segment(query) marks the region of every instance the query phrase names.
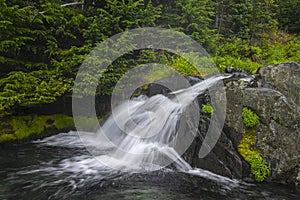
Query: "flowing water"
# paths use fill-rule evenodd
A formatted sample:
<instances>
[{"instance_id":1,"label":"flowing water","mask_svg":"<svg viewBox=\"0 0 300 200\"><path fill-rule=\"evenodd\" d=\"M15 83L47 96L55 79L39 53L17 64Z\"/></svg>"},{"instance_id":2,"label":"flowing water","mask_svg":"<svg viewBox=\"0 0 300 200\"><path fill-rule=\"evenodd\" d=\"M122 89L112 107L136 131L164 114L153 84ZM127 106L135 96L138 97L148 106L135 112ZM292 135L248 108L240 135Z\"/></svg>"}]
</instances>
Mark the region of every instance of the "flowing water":
<instances>
[{"instance_id":1,"label":"flowing water","mask_svg":"<svg viewBox=\"0 0 300 200\"><path fill-rule=\"evenodd\" d=\"M185 112L190 106L197 96L216 85L221 80L232 75L221 75L211 77L188 88L179 90L171 93L168 97L161 95L157 95L150 97L142 96L125 102L113 109L112 114L98 131L92 136L85 134L80 134L81 138L88 149L99 161L110 167L127 171L151 171L161 169L171 164L180 171L192 170L191 166L183 160L180 156L192 142L193 136L197 132L199 120L198 116L198 112L192 109L190 113ZM104 149L108 150L106 154L102 155L99 149ZM187 144L179 147L178 143L185 143ZM185 119L182 118L184 112ZM192 128L195 132L191 132ZM191 133L187 133L188 129ZM177 138L181 138L179 142Z\"/></svg>"},{"instance_id":2,"label":"flowing water","mask_svg":"<svg viewBox=\"0 0 300 200\"><path fill-rule=\"evenodd\" d=\"M200 169L195 169L183 160L174 145L178 136L177 132L181 117L189 105L191 105L195 97L225 77L218 76L204 81L189 88L173 92L169 98L161 95L150 97L139 97L120 105L113 110L114 115L107 119L100 130L95 133L91 132L74 132L64 133L28 143L3 146L0 153L0 199L125 199L270 199L300 199L296 188L275 184L263 183L259 184L249 183L239 180L234 180ZM191 126L190 118L187 122L187 127Z\"/></svg>"},{"instance_id":3,"label":"flowing water","mask_svg":"<svg viewBox=\"0 0 300 200\"><path fill-rule=\"evenodd\" d=\"M181 171L165 168L157 171L137 173L122 171L110 168L100 162L88 152L86 150L76 132L63 133L40 140L29 143L3 147L0 152L0 199L27 199L31 200L36 199L107 199L111 200L118 199L157 199L161 200L178 199L268 199L276 199L280 200L287 199L300 199L295 188L276 184L264 183L260 184L246 183L240 180L232 180L200 169L196 169ZM102 153L104 156L107 152L105 150Z\"/></svg>"}]
</instances>

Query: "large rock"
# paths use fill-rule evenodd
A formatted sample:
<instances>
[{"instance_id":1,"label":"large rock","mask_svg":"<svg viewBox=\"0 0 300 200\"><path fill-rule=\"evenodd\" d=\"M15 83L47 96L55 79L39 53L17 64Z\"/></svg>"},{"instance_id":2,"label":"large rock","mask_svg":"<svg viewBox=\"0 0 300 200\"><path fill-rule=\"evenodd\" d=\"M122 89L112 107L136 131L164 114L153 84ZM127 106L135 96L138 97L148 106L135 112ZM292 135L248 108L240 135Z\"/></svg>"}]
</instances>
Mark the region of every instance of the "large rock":
<instances>
[{"instance_id":1,"label":"large rock","mask_svg":"<svg viewBox=\"0 0 300 200\"><path fill-rule=\"evenodd\" d=\"M261 77L261 82L263 87L267 87L271 86L273 89L278 91L288 98L286 99L294 103L299 107L300 105L300 63L292 62L288 63L284 63L276 65L272 65L265 67L259 68L258 73Z\"/></svg>"},{"instance_id":2,"label":"large rock","mask_svg":"<svg viewBox=\"0 0 300 200\"><path fill-rule=\"evenodd\" d=\"M277 65L272 65L260 68L258 72L262 78L261 81L263 85L272 86L274 95L270 97L266 97L265 101L270 102L269 109L270 111L266 113L262 112L264 106L258 105L255 108L263 120L257 130L257 141L256 145L262 156L266 158L271 168L271 178L275 180L287 182L292 181L296 181L300 182L300 108L300 63L289 63L284 63Z\"/></svg>"},{"instance_id":3,"label":"large rock","mask_svg":"<svg viewBox=\"0 0 300 200\"><path fill-rule=\"evenodd\" d=\"M224 81L227 98L227 112L225 125L221 136L218 142L210 154L206 157L202 159L197 157L199 148L202 144L205 132L205 127L199 128L199 134L184 156L186 160L196 167L207 169L219 174L236 178L242 178L250 175L249 166L237 152L237 147L246 129L243 122L242 111L243 107L247 107L254 111L259 117L260 121L256 128L256 142L255 146L263 158L267 161L271 171L271 175L267 180L283 182L300 182L300 176L299 166L300 160L300 117L299 113L300 101L300 64L292 62L290 63L284 63L260 68L256 75L251 75L244 77L244 72L242 78L231 78ZM203 120L202 116L202 122L207 124L209 120Z\"/></svg>"}]
</instances>

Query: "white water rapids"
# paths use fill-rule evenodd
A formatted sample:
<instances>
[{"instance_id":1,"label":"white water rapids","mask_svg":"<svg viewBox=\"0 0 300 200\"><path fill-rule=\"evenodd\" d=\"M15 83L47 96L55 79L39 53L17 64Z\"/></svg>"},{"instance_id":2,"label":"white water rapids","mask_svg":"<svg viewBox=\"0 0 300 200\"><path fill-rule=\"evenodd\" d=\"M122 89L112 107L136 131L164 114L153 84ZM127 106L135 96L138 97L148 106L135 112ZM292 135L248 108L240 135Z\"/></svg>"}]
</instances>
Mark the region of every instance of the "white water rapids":
<instances>
[{"instance_id":1,"label":"white water rapids","mask_svg":"<svg viewBox=\"0 0 300 200\"><path fill-rule=\"evenodd\" d=\"M187 107L192 103L197 96L203 93L209 88L214 86L223 79L232 75L221 75L211 77L188 88L175 91L171 93L169 98L162 95L157 95L150 97L142 96L124 102L113 110L113 114L109 117L95 136L91 137L85 134L80 134L80 136L90 152L103 164L114 169L129 171L151 171L160 169L170 165L178 170L182 171L191 170L191 166L181 158L180 154L184 153L188 146L184 147L179 153L175 147L179 143L186 143L190 144L192 140L184 135L179 135L178 129L183 129L180 133L185 134L192 126L193 121L186 119L184 128L180 120ZM97 153L100 148L108 153L100 155ZM186 141L178 141L179 137ZM191 112L199 112L196 109Z\"/></svg>"}]
</instances>

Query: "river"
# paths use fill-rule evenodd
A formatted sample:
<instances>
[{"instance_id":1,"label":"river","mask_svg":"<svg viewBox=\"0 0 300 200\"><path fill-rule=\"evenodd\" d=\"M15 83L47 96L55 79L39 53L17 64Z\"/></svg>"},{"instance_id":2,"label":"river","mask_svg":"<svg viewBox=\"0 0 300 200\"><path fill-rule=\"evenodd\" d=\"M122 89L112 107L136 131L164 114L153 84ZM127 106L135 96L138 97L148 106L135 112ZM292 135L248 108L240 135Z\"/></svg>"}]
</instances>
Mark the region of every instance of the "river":
<instances>
[{"instance_id":1,"label":"river","mask_svg":"<svg viewBox=\"0 0 300 200\"><path fill-rule=\"evenodd\" d=\"M182 199L184 200L193 199L276 199L280 200L287 199L299 199L300 196L295 187L282 185L273 183L250 183L240 180L234 180L223 177L201 169L196 169L185 171L181 171L165 168L157 171L136 173L121 171L105 166L91 155L82 144L76 132L63 133L40 140L19 144L2 146L0 153L0 199L4 200L9 199L82 199L107 199L111 200L118 199L158 199L163 200ZM106 154L105 150L102 154Z\"/></svg>"}]
</instances>

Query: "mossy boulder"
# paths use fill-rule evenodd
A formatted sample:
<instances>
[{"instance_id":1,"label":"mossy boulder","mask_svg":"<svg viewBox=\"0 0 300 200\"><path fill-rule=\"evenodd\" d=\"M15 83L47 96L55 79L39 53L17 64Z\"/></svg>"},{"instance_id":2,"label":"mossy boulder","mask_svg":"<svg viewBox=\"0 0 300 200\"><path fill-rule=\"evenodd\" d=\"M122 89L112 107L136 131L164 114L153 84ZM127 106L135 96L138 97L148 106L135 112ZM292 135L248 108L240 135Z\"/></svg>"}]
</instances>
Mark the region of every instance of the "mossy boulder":
<instances>
[{"instance_id":1,"label":"mossy boulder","mask_svg":"<svg viewBox=\"0 0 300 200\"><path fill-rule=\"evenodd\" d=\"M248 127L244 122L243 114L249 116L252 114L245 110L245 106L257 114L259 118L259 122L255 127L255 143L253 146L256 150L268 164L271 172L269 180L284 182L300 182L300 173L299 169L300 161L300 106L299 102L300 72L300 63L283 63L278 65L273 65L260 68L257 75L256 86L250 86L227 84L227 109L226 124L229 128L229 132L239 138L238 134L246 133L249 128L257 119L251 118L247 119Z\"/></svg>"},{"instance_id":2,"label":"mossy boulder","mask_svg":"<svg viewBox=\"0 0 300 200\"><path fill-rule=\"evenodd\" d=\"M198 134L191 145L183 156L192 166L203 168L222 175L233 178L245 178L252 177L258 181L274 181L283 183L292 182L300 182L300 100L300 63L284 63L276 65L272 65L260 68L256 75L234 72L234 76L223 81L226 92L227 103L226 116L224 127L218 142L209 154L204 158L198 158L198 153L206 133L210 121L209 116L205 115L200 117L200 124ZM199 105L210 103L207 100L208 93L198 97Z\"/></svg>"},{"instance_id":3,"label":"mossy boulder","mask_svg":"<svg viewBox=\"0 0 300 200\"><path fill-rule=\"evenodd\" d=\"M6 119L2 119L0 123L0 143L11 141L19 141L28 140L34 138L40 138L44 136L50 135L64 131L68 131L74 129L74 122L72 117L65 115L54 115L40 116L35 115L31 116L13 116Z\"/></svg>"},{"instance_id":4,"label":"mossy boulder","mask_svg":"<svg viewBox=\"0 0 300 200\"><path fill-rule=\"evenodd\" d=\"M12 116L8 118L0 120L0 143L15 142L28 141L28 140L40 138L62 132L66 132L71 130L75 130L75 126L74 122L73 117L66 115L61 115L58 114L54 115L42 115ZM81 128L88 130L98 125L96 124L100 122L104 119L103 118L99 118L96 120L90 118L82 116L77 118L78 122L80 122Z\"/></svg>"}]
</instances>

